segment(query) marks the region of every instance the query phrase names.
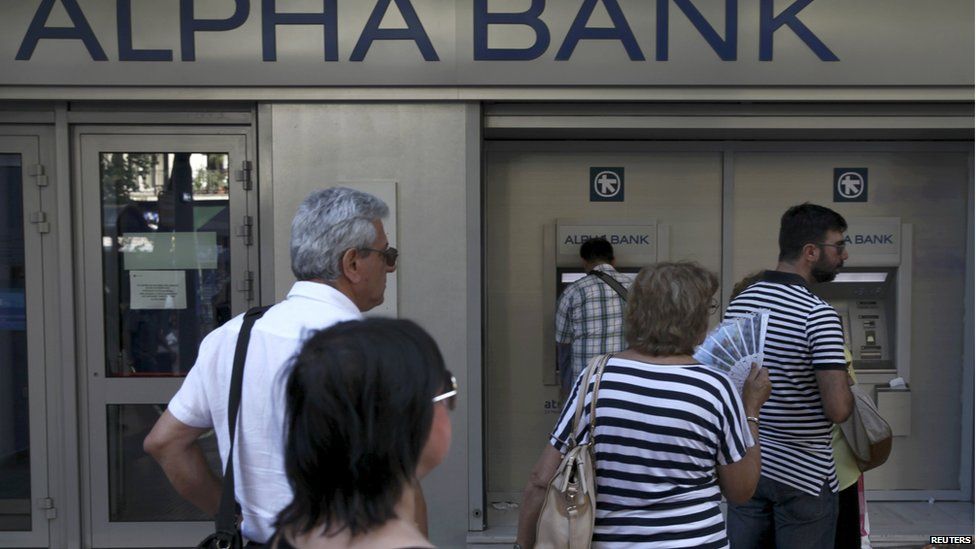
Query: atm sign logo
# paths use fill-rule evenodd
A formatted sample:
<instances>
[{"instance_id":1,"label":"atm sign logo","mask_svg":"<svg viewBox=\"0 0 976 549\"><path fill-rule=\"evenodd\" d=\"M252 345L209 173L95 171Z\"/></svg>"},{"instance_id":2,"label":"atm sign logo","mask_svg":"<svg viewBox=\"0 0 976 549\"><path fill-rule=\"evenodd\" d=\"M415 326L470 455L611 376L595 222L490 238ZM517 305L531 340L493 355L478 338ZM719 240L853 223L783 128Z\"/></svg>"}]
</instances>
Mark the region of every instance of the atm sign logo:
<instances>
[{"instance_id":1,"label":"atm sign logo","mask_svg":"<svg viewBox=\"0 0 976 549\"><path fill-rule=\"evenodd\" d=\"M624 201L624 167L591 167L589 180L590 198L590 202Z\"/></svg>"},{"instance_id":2,"label":"atm sign logo","mask_svg":"<svg viewBox=\"0 0 976 549\"><path fill-rule=\"evenodd\" d=\"M834 175L833 188L834 202L867 202L868 194L868 168L834 168Z\"/></svg>"}]
</instances>

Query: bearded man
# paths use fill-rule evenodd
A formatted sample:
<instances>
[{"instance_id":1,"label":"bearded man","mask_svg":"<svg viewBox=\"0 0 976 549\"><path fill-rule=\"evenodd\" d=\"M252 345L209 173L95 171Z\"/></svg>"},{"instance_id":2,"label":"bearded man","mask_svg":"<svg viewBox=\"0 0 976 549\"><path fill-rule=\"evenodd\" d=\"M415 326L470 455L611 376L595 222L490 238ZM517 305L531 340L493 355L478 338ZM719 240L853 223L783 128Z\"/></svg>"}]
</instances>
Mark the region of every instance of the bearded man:
<instances>
[{"instance_id":1,"label":"bearded man","mask_svg":"<svg viewBox=\"0 0 976 549\"><path fill-rule=\"evenodd\" d=\"M730 304L724 317L732 318L767 309L770 315L762 365L768 369L773 391L757 417L748 419L758 421L762 463L760 479L752 499L743 505L729 504L727 527L732 549L773 546L784 547L833 548L838 505L838 487L831 443L831 424L843 422L854 408L846 367L843 330L840 318L831 305L811 292L810 284L832 281L847 258L844 217L826 207L806 203L789 208L781 218L777 270L764 271L757 281L737 295Z\"/></svg>"}]
</instances>

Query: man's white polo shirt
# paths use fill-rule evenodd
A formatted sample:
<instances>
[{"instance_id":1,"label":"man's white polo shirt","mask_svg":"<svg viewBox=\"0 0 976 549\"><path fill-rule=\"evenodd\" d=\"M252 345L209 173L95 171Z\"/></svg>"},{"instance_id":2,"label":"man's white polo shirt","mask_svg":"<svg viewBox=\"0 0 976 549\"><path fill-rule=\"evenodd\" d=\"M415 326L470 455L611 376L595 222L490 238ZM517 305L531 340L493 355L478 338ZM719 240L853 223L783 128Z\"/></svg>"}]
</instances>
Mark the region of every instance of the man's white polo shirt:
<instances>
[{"instance_id":1,"label":"man's white polo shirt","mask_svg":"<svg viewBox=\"0 0 976 549\"><path fill-rule=\"evenodd\" d=\"M283 462L284 438L284 380L277 375L290 361L311 333L343 321L361 319L363 315L348 297L330 286L314 282L300 281L294 284L285 300L269 309L253 328L246 360L235 450L235 493L243 512L242 533L250 540L266 542L273 533L273 523L279 511L291 501L292 494L285 474ZM216 432L222 463L226 464L229 444L227 418L228 395L237 336L242 325L243 315L239 315L207 335L201 344L198 357L180 389L170 402L168 409L176 419L191 427L212 428Z\"/></svg>"}]
</instances>

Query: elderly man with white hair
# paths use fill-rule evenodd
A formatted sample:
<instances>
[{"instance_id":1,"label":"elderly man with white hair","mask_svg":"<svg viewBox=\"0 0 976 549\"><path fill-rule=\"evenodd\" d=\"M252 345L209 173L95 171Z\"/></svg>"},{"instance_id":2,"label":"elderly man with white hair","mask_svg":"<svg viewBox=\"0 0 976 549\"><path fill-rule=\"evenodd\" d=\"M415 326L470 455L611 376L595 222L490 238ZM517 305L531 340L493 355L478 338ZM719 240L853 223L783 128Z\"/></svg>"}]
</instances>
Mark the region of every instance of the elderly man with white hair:
<instances>
[{"instance_id":1,"label":"elderly man with white hair","mask_svg":"<svg viewBox=\"0 0 976 549\"><path fill-rule=\"evenodd\" d=\"M243 515L242 532L254 547L264 543L273 535L276 516L292 499L283 463L283 416L285 409L277 376L311 333L347 320L362 319L362 313L383 303L387 275L396 269L398 251L390 246L381 220L389 214L388 206L375 196L348 188L337 187L314 192L302 202L293 220L290 245L292 270L297 280L283 301L273 306L254 324L246 357L240 411L234 451L235 494ZM214 428L224 464L229 446L227 419L228 398L236 343L244 318L241 314L207 335L201 344L198 357L183 384L144 442L144 448L159 462L173 486L186 499L212 516L217 514L222 484L208 467L196 439ZM426 533L426 509L421 495L418 499L418 525Z\"/></svg>"}]
</instances>

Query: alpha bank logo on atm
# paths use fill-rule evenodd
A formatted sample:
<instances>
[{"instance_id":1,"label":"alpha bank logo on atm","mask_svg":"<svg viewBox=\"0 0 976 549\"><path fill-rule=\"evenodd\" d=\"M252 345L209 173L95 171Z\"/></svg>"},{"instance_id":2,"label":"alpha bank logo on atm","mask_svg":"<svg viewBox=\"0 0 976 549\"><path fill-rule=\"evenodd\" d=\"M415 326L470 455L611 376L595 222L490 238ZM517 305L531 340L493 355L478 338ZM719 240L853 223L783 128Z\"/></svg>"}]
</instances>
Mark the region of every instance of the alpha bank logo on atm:
<instances>
[{"instance_id":1,"label":"alpha bank logo on atm","mask_svg":"<svg viewBox=\"0 0 976 549\"><path fill-rule=\"evenodd\" d=\"M834 198L834 202L867 202L868 196L868 168L834 168L833 192Z\"/></svg>"},{"instance_id":2,"label":"alpha bank logo on atm","mask_svg":"<svg viewBox=\"0 0 976 549\"><path fill-rule=\"evenodd\" d=\"M620 202L624 201L624 167L590 167L590 202Z\"/></svg>"}]
</instances>

